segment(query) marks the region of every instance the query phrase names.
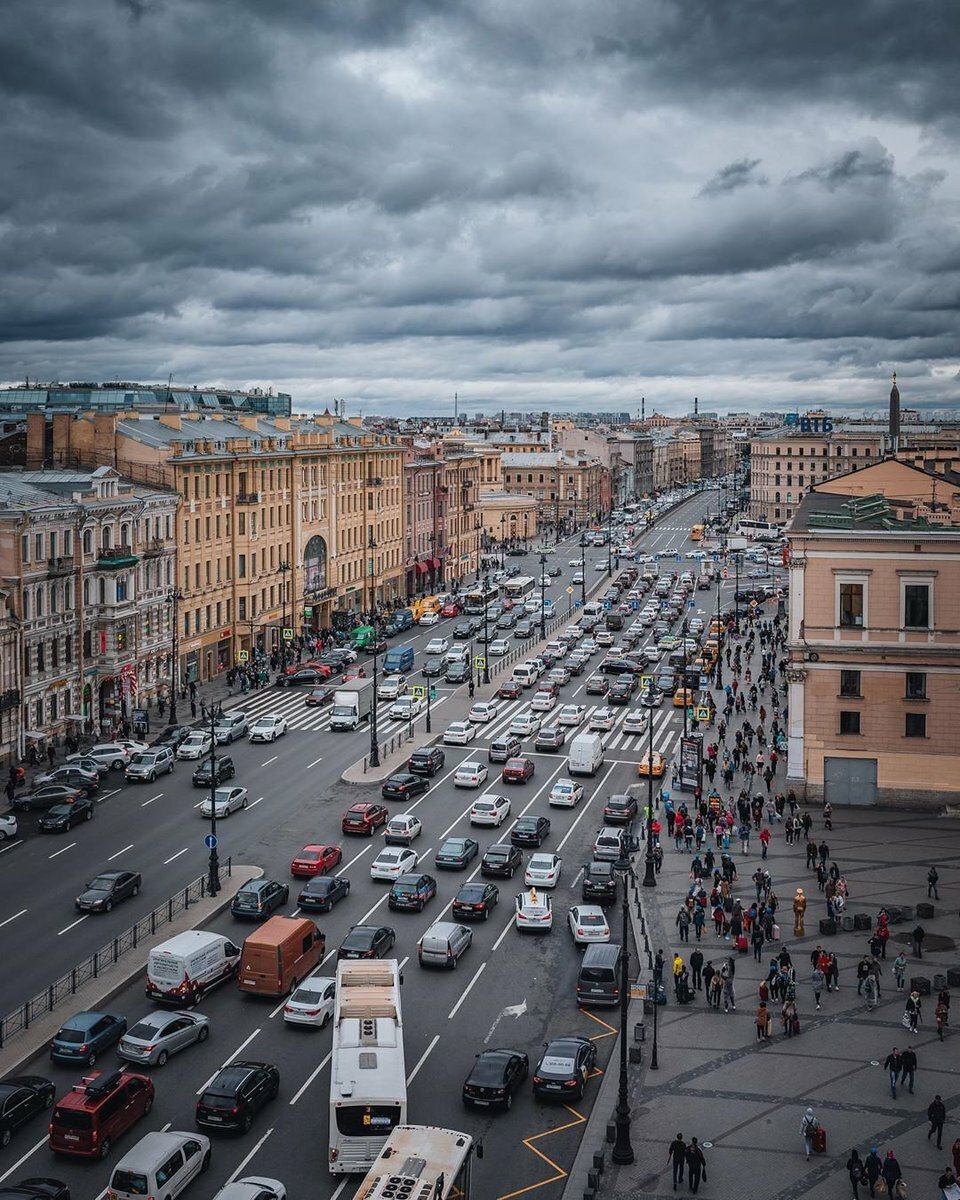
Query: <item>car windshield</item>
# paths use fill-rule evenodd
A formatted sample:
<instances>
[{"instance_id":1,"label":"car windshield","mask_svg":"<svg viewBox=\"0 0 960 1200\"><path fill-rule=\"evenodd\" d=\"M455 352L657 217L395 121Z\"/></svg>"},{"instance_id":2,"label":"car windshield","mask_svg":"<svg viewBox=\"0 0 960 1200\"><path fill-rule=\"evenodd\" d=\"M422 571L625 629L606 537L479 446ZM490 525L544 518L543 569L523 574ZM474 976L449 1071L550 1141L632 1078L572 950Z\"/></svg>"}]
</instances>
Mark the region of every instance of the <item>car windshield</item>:
<instances>
[{"instance_id":1,"label":"car windshield","mask_svg":"<svg viewBox=\"0 0 960 1200\"><path fill-rule=\"evenodd\" d=\"M108 891L112 889L114 881L111 879L96 878L88 884L88 890L97 891Z\"/></svg>"},{"instance_id":2,"label":"car windshield","mask_svg":"<svg viewBox=\"0 0 960 1200\"><path fill-rule=\"evenodd\" d=\"M132 756L131 765L143 765L152 763L156 756L152 754L137 753Z\"/></svg>"}]
</instances>

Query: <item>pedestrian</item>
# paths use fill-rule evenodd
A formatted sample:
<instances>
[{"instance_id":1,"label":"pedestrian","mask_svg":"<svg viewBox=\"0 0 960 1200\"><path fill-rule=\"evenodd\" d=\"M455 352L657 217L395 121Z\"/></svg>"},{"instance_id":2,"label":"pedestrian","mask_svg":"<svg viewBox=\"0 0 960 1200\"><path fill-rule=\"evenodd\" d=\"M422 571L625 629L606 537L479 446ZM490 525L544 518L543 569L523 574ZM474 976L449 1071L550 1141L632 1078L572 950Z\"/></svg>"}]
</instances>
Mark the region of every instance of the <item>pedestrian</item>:
<instances>
[{"instance_id":1,"label":"pedestrian","mask_svg":"<svg viewBox=\"0 0 960 1200\"><path fill-rule=\"evenodd\" d=\"M918 958L922 958L922 948L925 937L925 931L919 923L913 931L912 936L914 952Z\"/></svg>"},{"instance_id":2,"label":"pedestrian","mask_svg":"<svg viewBox=\"0 0 960 1200\"><path fill-rule=\"evenodd\" d=\"M682 905L678 911L675 923L679 930L679 934L681 942L689 942L689 929L691 921L689 910L687 909L686 905Z\"/></svg>"},{"instance_id":3,"label":"pedestrian","mask_svg":"<svg viewBox=\"0 0 960 1200\"><path fill-rule=\"evenodd\" d=\"M866 1174L864 1164L859 1155L858 1151L854 1147L847 1162L846 1167L851 1184L854 1200L859 1200L859 1186L865 1179Z\"/></svg>"},{"instance_id":4,"label":"pedestrian","mask_svg":"<svg viewBox=\"0 0 960 1200\"><path fill-rule=\"evenodd\" d=\"M917 1033L919 1025L921 1021L921 1001L918 991L912 991L906 1001L904 1017L907 1025L912 1033Z\"/></svg>"},{"instance_id":5,"label":"pedestrian","mask_svg":"<svg viewBox=\"0 0 960 1200\"><path fill-rule=\"evenodd\" d=\"M948 1026L949 1010L949 1005L944 1003L942 999L939 999L935 1011L936 1026L939 1040L944 1041L944 1029Z\"/></svg>"},{"instance_id":6,"label":"pedestrian","mask_svg":"<svg viewBox=\"0 0 960 1200\"><path fill-rule=\"evenodd\" d=\"M762 859L766 859L771 838L769 827L764 827L761 831L759 837L761 844L761 855Z\"/></svg>"},{"instance_id":7,"label":"pedestrian","mask_svg":"<svg viewBox=\"0 0 960 1200\"><path fill-rule=\"evenodd\" d=\"M697 990L702 990L703 982L702 972L704 961L704 956L698 947L691 953L689 961L693 987ZM698 911L701 911L698 905Z\"/></svg>"},{"instance_id":8,"label":"pedestrian","mask_svg":"<svg viewBox=\"0 0 960 1200\"><path fill-rule=\"evenodd\" d=\"M732 965L729 960L722 965L720 974L722 985L724 1012L727 1013L731 1010L736 1011L734 982Z\"/></svg>"},{"instance_id":9,"label":"pedestrian","mask_svg":"<svg viewBox=\"0 0 960 1200\"><path fill-rule=\"evenodd\" d=\"M680 977L685 969L685 964L678 952L673 959L672 968L675 990L678 991Z\"/></svg>"},{"instance_id":10,"label":"pedestrian","mask_svg":"<svg viewBox=\"0 0 960 1200\"><path fill-rule=\"evenodd\" d=\"M819 1125L812 1108L808 1108L805 1113L802 1119L800 1132L803 1139L804 1149L807 1161L809 1161L812 1150L813 1136Z\"/></svg>"},{"instance_id":11,"label":"pedestrian","mask_svg":"<svg viewBox=\"0 0 960 1200\"><path fill-rule=\"evenodd\" d=\"M953 1144L951 1148L951 1152L953 1163L954 1174L960 1177L960 1137L958 1137Z\"/></svg>"},{"instance_id":12,"label":"pedestrian","mask_svg":"<svg viewBox=\"0 0 960 1200\"><path fill-rule=\"evenodd\" d=\"M682 1185L684 1181L684 1167L686 1160L687 1146L680 1131L668 1147L668 1161L672 1163L673 1183L673 1190L677 1189L678 1182Z\"/></svg>"},{"instance_id":13,"label":"pedestrian","mask_svg":"<svg viewBox=\"0 0 960 1200\"><path fill-rule=\"evenodd\" d=\"M946 1109L941 1097L938 1093L927 1108L927 1117L930 1123L930 1129L927 1136L929 1141L932 1135L936 1133L938 1150L942 1150L942 1135L946 1114Z\"/></svg>"},{"instance_id":14,"label":"pedestrian","mask_svg":"<svg viewBox=\"0 0 960 1200\"><path fill-rule=\"evenodd\" d=\"M663 983L664 955L662 949L658 949L655 956L653 967L653 972L654 982L657 987Z\"/></svg>"},{"instance_id":15,"label":"pedestrian","mask_svg":"<svg viewBox=\"0 0 960 1200\"><path fill-rule=\"evenodd\" d=\"M696 1137L692 1136L686 1151L686 1159L690 1189L693 1194L697 1194L701 1178L706 1182L707 1177L705 1157Z\"/></svg>"},{"instance_id":16,"label":"pedestrian","mask_svg":"<svg viewBox=\"0 0 960 1200\"><path fill-rule=\"evenodd\" d=\"M839 966L836 954L831 952L829 958L826 974L827 986L827 991L839 990Z\"/></svg>"},{"instance_id":17,"label":"pedestrian","mask_svg":"<svg viewBox=\"0 0 960 1200\"><path fill-rule=\"evenodd\" d=\"M197 708L196 699L191 698L190 702L191 714L192 718L196 720L197 714Z\"/></svg>"},{"instance_id":18,"label":"pedestrian","mask_svg":"<svg viewBox=\"0 0 960 1200\"><path fill-rule=\"evenodd\" d=\"M770 1030L771 1020L766 1002L761 1000L755 1016L757 1035L757 1041L766 1042L770 1040Z\"/></svg>"},{"instance_id":19,"label":"pedestrian","mask_svg":"<svg viewBox=\"0 0 960 1200\"><path fill-rule=\"evenodd\" d=\"M762 962L762 950L765 939L765 934L759 922L754 925L751 937L751 941L753 948L755 961Z\"/></svg>"},{"instance_id":20,"label":"pedestrian","mask_svg":"<svg viewBox=\"0 0 960 1200\"><path fill-rule=\"evenodd\" d=\"M705 913L703 904L698 903L695 908L692 921L694 928L697 943L701 941L703 929L705 924Z\"/></svg>"},{"instance_id":21,"label":"pedestrian","mask_svg":"<svg viewBox=\"0 0 960 1200\"><path fill-rule=\"evenodd\" d=\"M811 977L811 981L813 988L817 1012L821 1009L821 993L826 980L824 972L817 966L814 970Z\"/></svg>"},{"instance_id":22,"label":"pedestrian","mask_svg":"<svg viewBox=\"0 0 960 1200\"><path fill-rule=\"evenodd\" d=\"M897 1098L897 1085L902 1065L902 1059L897 1047L894 1047L883 1062L884 1069L888 1070L891 1094L891 1096L895 1101Z\"/></svg>"},{"instance_id":23,"label":"pedestrian","mask_svg":"<svg viewBox=\"0 0 960 1200\"><path fill-rule=\"evenodd\" d=\"M945 1195L948 1188L957 1188L957 1177L952 1169L949 1165L944 1168L944 1171L938 1179L938 1186Z\"/></svg>"},{"instance_id":24,"label":"pedestrian","mask_svg":"<svg viewBox=\"0 0 960 1200\"><path fill-rule=\"evenodd\" d=\"M908 1081L909 1093L913 1095L914 1089L915 1072L918 1064L916 1054L912 1046L908 1046L901 1054L901 1084Z\"/></svg>"},{"instance_id":25,"label":"pedestrian","mask_svg":"<svg viewBox=\"0 0 960 1200\"><path fill-rule=\"evenodd\" d=\"M868 968L868 972L863 982L862 991L868 1012L875 1008L879 998L879 993L876 976L873 971Z\"/></svg>"},{"instance_id":26,"label":"pedestrian","mask_svg":"<svg viewBox=\"0 0 960 1200\"><path fill-rule=\"evenodd\" d=\"M937 885L938 885L939 875L936 866L934 865L929 868L927 879L928 885L928 898L933 898L939 900L938 890Z\"/></svg>"},{"instance_id":27,"label":"pedestrian","mask_svg":"<svg viewBox=\"0 0 960 1200\"><path fill-rule=\"evenodd\" d=\"M902 951L897 956L893 964L893 972L895 976L897 990L902 992L905 987L905 977L907 966L907 961Z\"/></svg>"},{"instance_id":28,"label":"pedestrian","mask_svg":"<svg viewBox=\"0 0 960 1200\"><path fill-rule=\"evenodd\" d=\"M875 1188L877 1183L881 1176L882 1170L882 1162L880 1158L876 1147L871 1147L871 1151L864 1162L864 1168L869 1189L869 1193L872 1198L875 1194Z\"/></svg>"},{"instance_id":29,"label":"pedestrian","mask_svg":"<svg viewBox=\"0 0 960 1200\"><path fill-rule=\"evenodd\" d=\"M899 1163L892 1150L888 1150L884 1159L881 1173L891 1200L900 1196L902 1190L898 1185L903 1176Z\"/></svg>"}]
</instances>

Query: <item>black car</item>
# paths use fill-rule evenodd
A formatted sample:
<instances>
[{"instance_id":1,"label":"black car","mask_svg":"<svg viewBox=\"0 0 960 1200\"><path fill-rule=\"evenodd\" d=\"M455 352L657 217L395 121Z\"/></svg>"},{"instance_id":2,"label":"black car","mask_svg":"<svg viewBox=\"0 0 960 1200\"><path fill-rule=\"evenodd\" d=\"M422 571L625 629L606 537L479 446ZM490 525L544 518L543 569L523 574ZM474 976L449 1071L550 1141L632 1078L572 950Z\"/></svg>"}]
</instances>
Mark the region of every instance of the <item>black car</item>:
<instances>
[{"instance_id":1,"label":"black car","mask_svg":"<svg viewBox=\"0 0 960 1200\"><path fill-rule=\"evenodd\" d=\"M461 684L468 681L470 677L472 668L469 662L461 661L457 661L448 664L445 670L445 679L447 683L455 685Z\"/></svg>"},{"instance_id":2,"label":"black car","mask_svg":"<svg viewBox=\"0 0 960 1200\"><path fill-rule=\"evenodd\" d=\"M543 816L527 815L518 818L510 834L511 843L515 846L532 846L539 847L550 832L551 824L549 818Z\"/></svg>"},{"instance_id":3,"label":"black car","mask_svg":"<svg viewBox=\"0 0 960 1200\"><path fill-rule=\"evenodd\" d=\"M445 766L445 752L439 747L426 747L413 752L407 763L407 769L411 774L433 777Z\"/></svg>"},{"instance_id":4,"label":"black car","mask_svg":"<svg viewBox=\"0 0 960 1200\"><path fill-rule=\"evenodd\" d=\"M514 638L519 639L525 639L534 635L534 626L532 622L527 620L518 621L513 631Z\"/></svg>"},{"instance_id":5,"label":"black car","mask_svg":"<svg viewBox=\"0 0 960 1200\"><path fill-rule=\"evenodd\" d=\"M610 795L604 805L603 816L605 824L628 824L638 816L639 806L635 797L625 794Z\"/></svg>"},{"instance_id":6,"label":"black car","mask_svg":"<svg viewBox=\"0 0 960 1200\"><path fill-rule=\"evenodd\" d=\"M558 565L553 565L548 569L547 574L552 578L557 578L561 576L561 569Z\"/></svg>"},{"instance_id":7,"label":"black car","mask_svg":"<svg viewBox=\"0 0 960 1200\"><path fill-rule=\"evenodd\" d=\"M484 1051L476 1056L474 1065L463 1084L462 1101L466 1106L489 1107L496 1105L508 1110L512 1107L514 1093L528 1076L529 1062L526 1054L512 1049L498 1048Z\"/></svg>"},{"instance_id":8,"label":"black car","mask_svg":"<svg viewBox=\"0 0 960 1200\"><path fill-rule=\"evenodd\" d=\"M70 1193L68 1185L56 1179L47 1177L27 1177L15 1183L0 1185L0 1200L70 1200Z\"/></svg>"},{"instance_id":9,"label":"black car","mask_svg":"<svg viewBox=\"0 0 960 1200\"><path fill-rule=\"evenodd\" d=\"M454 640L469 640L473 635L474 631L470 622L466 621L461 621L454 625L452 632L452 636Z\"/></svg>"},{"instance_id":10,"label":"black car","mask_svg":"<svg viewBox=\"0 0 960 1200\"><path fill-rule=\"evenodd\" d=\"M422 675L426 678L436 678L444 674L446 667L446 660L444 655L427 655L422 668Z\"/></svg>"},{"instance_id":11,"label":"black car","mask_svg":"<svg viewBox=\"0 0 960 1200\"><path fill-rule=\"evenodd\" d=\"M535 739L534 746L536 751L556 751L564 746L566 738L566 731L564 727L549 726L540 728Z\"/></svg>"},{"instance_id":12,"label":"black car","mask_svg":"<svg viewBox=\"0 0 960 1200\"><path fill-rule=\"evenodd\" d=\"M190 726L182 725L168 725L149 744L154 747L168 746L175 751L179 746L191 733L195 732Z\"/></svg>"},{"instance_id":13,"label":"black car","mask_svg":"<svg viewBox=\"0 0 960 1200\"><path fill-rule=\"evenodd\" d=\"M582 658L575 653L566 658L564 665L569 670L572 676L580 676L584 671L588 663L588 659Z\"/></svg>"},{"instance_id":14,"label":"black car","mask_svg":"<svg viewBox=\"0 0 960 1200\"><path fill-rule=\"evenodd\" d=\"M438 868L453 869L464 869L479 852L479 845L474 839L467 837L454 837L446 839L435 853L435 863Z\"/></svg>"},{"instance_id":15,"label":"black car","mask_svg":"<svg viewBox=\"0 0 960 1200\"><path fill-rule=\"evenodd\" d=\"M516 548L506 550L506 555L512 557L526 557L527 552L524 548Z\"/></svg>"},{"instance_id":16,"label":"black car","mask_svg":"<svg viewBox=\"0 0 960 1200\"><path fill-rule=\"evenodd\" d=\"M508 843L498 842L488 848L481 861L481 875L488 876L512 878L515 872L522 864L522 855L517 846Z\"/></svg>"},{"instance_id":17,"label":"black car","mask_svg":"<svg viewBox=\"0 0 960 1200\"><path fill-rule=\"evenodd\" d=\"M430 785L426 777L408 772L401 772L388 777L381 786L381 798L388 800L407 800L429 791Z\"/></svg>"},{"instance_id":18,"label":"black car","mask_svg":"<svg viewBox=\"0 0 960 1200\"><path fill-rule=\"evenodd\" d=\"M433 876L420 872L411 872L399 876L394 882L388 897L388 906L389 910L422 912L427 902L437 895L437 881Z\"/></svg>"},{"instance_id":19,"label":"black car","mask_svg":"<svg viewBox=\"0 0 960 1200\"><path fill-rule=\"evenodd\" d=\"M17 811L25 811L49 809L56 805L69 804L82 797L84 793L80 788L60 783L49 783L43 785L30 794L22 796L15 796L11 803L11 807Z\"/></svg>"},{"instance_id":20,"label":"black car","mask_svg":"<svg viewBox=\"0 0 960 1200\"><path fill-rule=\"evenodd\" d=\"M197 1125L203 1128L249 1131L255 1115L268 1103L278 1097L280 1082L280 1072L274 1065L255 1061L234 1060L220 1070L204 1090L197 1102L195 1118Z\"/></svg>"},{"instance_id":21,"label":"black car","mask_svg":"<svg viewBox=\"0 0 960 1200\"><path fill-rule=\"evenodd\" d=\"M350 893L350 881L346 877L325 875L312 878L304 886L297 899L298 906L305 911L314 911L327 912L338 901Z\"/></svg>"},{"instance_id":22,"label":"black car","mask_svg":"<svg viewBox=\"0 0 960 1200\"><path fill-rule=\"evenodd\" d=\"M396 938L395 931L391 928L383 926L357 925L351 928L338 949L337 959L361 959L384 958L393 948Z\"/></svg>"},{"instance_id":23,"label":"black car","mask_svg":"<svg viewBox=\"0 0 960 1200\"><path fill-rule=\"evenodd\" d=\"M256 879L249 882L239 889L231 902L230 911L235 918L260 921L266 919L274 912L286 904L289 898L289 888L287 884L265 879Z\"/></svg>"},{"instance_id":24,"label":"black car","mask_svg":"<svg viewBox=\"0 0 960 1200\"><path fill-rule=\"evenodd\" d=\"M499 890L496 885L479 881L475 881L462 884L451 905L453 918L487 920L499 900Z\"/></svg>"},{"instance_id":25,"label":"black car","mask_svg":"<svg viewBox=\"0 0 960 1200\"><path fill-rule=\"evenodd\" d=\"M316 687L323 684L326 680L325 673L309 667L303 667L291 674L279 674L275 681L275 686L282 687L296 687L305 686Z\"/></svg>"},{"instance_id":26,"label":"black car","mask_svg":"<svg viewBox=\"0 0 960 1200\"><path fill-rule=\"evenodd\" d=\"M498 630L509 630L514 629L518 622L518 618L512 611L508 611L500 616L495 624Z\"/></svg>"},{"instance_id":27,"label":"black car","mask_svg":"<svg viewBox=\"0 0 960 1200\"><path fill-rule=\"evenodd\" d=\"M618 878L611 862L596 860L584 865L581 887L581 897L584 902L593 901L602 905L614 902L618 894Z\"/></svg>"},{"instance_id":28,"label":"black car","mask_svg":"<svg viewBox=\"0 0 960 1200\"><path fill-rule=\"evenodd\" d=\"M82 822L91 820L94 814L94 802L85 796L81 796L70 804L56 805L38 819L38 830L42 832L63 832Z\"/></svg>"},{"instance_id":29,"label":"black car","mask_svg":"<svg viewBox=\"0 0 960 1200\"><path fill-rule=\"evenodd\" d=\"M236 772L234 763L230 755L219 755L213 761L212 770L210 757L205 758L194 771L192 777L192 783L194 787L203 787L218 786L234 777Z\"/></svg>"},{"instance_id":30,"label":"black car","mask_svg":"<svg viewBox=\"0 0 960 1200\"><path fill-rule=\"evenodd\" d=\"M489 762L506 762L520 754L522 749L522 740L514 735L507 734L492 740L488 749L487 756Z\"/></svg>"},{"instance_id":31,"label":"black car","mask_svg":"<svg viewBox=\"0 0 960 1200\"><path fill-rule=\"evenodd\" d=\"M582 1099L588 1074L596 1067L597 1051L595 1043L578 1035L552 1039L547 1043L533 1076L533 1091L536 1096Z\"/></svg>"},{"instance_id":32,"label":"black car","mask_svg":"<svg viewBox=\"0 0 960 1200\"><path fill-rule=\"evenodd\" d=\"M75 900L76 911L91 912L110 912L115 904L125 899L137 897L142 885L141 873L119 870L112 870L101 873L92 880Z\"/></svg>"},{"instance_id":33,"label":"black car","mask_svg":"<svg viewBox=\"0 0 960 1200\"><path fill-rule=\"evenodd\" d=\"M33 1117L52 1106L55 1095L55 1084L43 1077L30 1075L6 1078L0 1084L0 1146L5 1147L10 1143L13 1133Z\"/></svg>"},{"instance_id":34,"label":"black car","mask_svg":"<svg viewBox=\"0 0 960 1200\"><path fill-rule=\"evenodd\" d=\"M634 690L633 678L632 673L627 679L619 678L611 687L607 696L607 703L611 705L625 706L629 704L632 698Z\"/></svg>"},{"instance_id":35,"label":"black car","mask_svg":"<svg viewBox=\"0 0 960 1200\"><path fill-rule=\"evenodd\" d=\"M99 773L95 770L88 770L75 764L66 764L42 776L43 783L52 783L65 785L81 792L87 796L92 796L99 790L100 782ZM40 785L39 778L36 784Z\"/></svg>"}]
</instances>

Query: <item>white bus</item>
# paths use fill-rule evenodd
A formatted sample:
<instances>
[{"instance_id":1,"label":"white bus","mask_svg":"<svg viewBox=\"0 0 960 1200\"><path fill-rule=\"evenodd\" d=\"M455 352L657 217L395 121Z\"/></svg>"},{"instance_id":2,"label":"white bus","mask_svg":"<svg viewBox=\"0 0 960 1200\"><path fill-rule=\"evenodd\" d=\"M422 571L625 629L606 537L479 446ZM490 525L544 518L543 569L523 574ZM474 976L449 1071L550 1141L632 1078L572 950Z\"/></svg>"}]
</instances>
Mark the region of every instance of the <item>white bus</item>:
<instances>
[{"instance_id":1,"label":"white bus","mask_svg":"<svg viewBox=\"0 0 960 1200\"><path fill-rule=\"evenodd\" d=\"M482 1147L468 1134L440 1127L404 1125L394 1130L355 1195L355 1200L472 1200L472 1167L474 1155L482 1158Z\"/></svg>"},{"instance_id":2,"label":"white bus","mask_svg":"<svg viewBox=\"0 0 960 1200\"><path fill-rule=\"evenodd\" d=\"M500 588L502 596L515 601L523 599L532 593L537 586L537 581L532 577L521 576L502 581Z\"/></svg>"},{"instance_id":3,"label":"white bus","mask_svg":"<svg viewBox=\"0 0 960 1200\"><path fill-rule=\"evenodd\" d=\"M463 610L466 615L482 616L486 608L498 598L500 592L495 584L484 585L480 584L460 594Z\"/></svg>"},{"instance_id":4,"label":"white bus","mask_svg":"<svg viewBox=\"0 0 960 1200\"><path fill-rule=\"evenodd\" d=\"M773 541L782 538L784 533L784 527L780 525L761 519L754 519L742 516L738 518L736 532L738 536L745 537L751 540Z\"/></svg>"},{"instance_id":5,"label":"white bus","mask_svg":"<svg viewBox=\"0 0 960 1200\"><path fill-rule=\"evenodd\" d=\"M332 1047L329 1123L329 1170L335 1174L358 1174L370 1170L391 1134L406 1118L406 1078L400 996L400 978L397 960L342 960L337 967Z\"/></svg>"}]
</instances>

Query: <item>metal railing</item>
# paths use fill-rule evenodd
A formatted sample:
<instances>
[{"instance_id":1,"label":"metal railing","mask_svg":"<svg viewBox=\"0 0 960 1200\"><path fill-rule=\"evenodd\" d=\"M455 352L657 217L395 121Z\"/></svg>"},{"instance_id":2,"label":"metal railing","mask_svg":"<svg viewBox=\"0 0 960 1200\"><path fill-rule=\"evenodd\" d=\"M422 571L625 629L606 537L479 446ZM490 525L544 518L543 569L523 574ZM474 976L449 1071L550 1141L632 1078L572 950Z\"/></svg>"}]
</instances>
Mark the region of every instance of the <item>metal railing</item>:
<instances>
[{"instance_id":1,"label":"metal railing","mask_svg":"<svg viewBox=\"0 0 960 1200\"><path fill-rule=\"evenodd\" d=\"M29 1029L31 1025L69 998L88 982L99 977L102 972L118 962L123 955L137 948L144 939L156 934L157 930L172 922L176 916L204 898L207 892L207 874L194 880L136 923L124 930L103 947L49 984L46 988L0 1019L0 1049L13 1037ZM229 877L232 871L232 859L228 858L220 868L220 880Z\"/></svg>"}]
</instances>

